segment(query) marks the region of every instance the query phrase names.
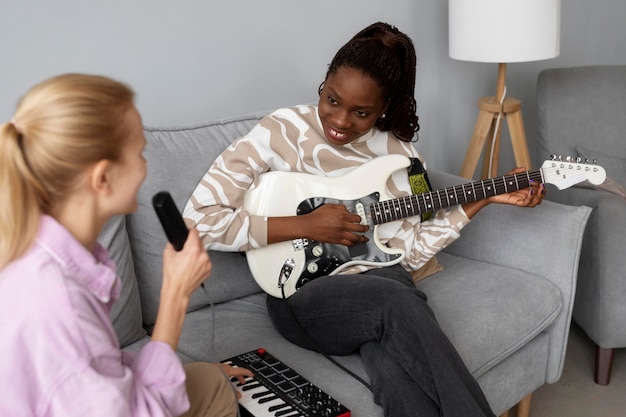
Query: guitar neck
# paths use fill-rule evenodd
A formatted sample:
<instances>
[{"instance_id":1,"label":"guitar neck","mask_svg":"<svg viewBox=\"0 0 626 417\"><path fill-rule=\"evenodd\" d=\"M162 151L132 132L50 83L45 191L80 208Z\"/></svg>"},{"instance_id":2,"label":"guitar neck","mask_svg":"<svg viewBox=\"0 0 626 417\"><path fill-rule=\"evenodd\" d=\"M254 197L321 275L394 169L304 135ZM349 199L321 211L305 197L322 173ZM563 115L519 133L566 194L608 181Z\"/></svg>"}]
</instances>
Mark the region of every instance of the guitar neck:
<instances>
[{"instance_id":1,"label":"guitar neck","mask_svg":"<svg viewBox=\"0 0 626 417\"><path fill-rule=\"evenodd\" d=\"M425 193L397 198L373 203L370 206L371 217L374 224L381 224L425 213L431 212L465 203L483 199L493 196L528 188L532 182L544 182L541 168L523 172L464 184L440 189Z\"/></svg>"}]
</instances>

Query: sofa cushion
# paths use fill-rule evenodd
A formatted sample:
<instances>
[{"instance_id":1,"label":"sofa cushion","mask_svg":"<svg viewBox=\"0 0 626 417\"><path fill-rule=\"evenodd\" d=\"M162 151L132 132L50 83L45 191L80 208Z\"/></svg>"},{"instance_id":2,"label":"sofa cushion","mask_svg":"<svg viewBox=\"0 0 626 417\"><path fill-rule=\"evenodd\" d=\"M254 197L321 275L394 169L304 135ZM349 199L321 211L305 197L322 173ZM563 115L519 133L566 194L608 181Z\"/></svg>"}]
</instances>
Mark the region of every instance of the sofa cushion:
<instances>
[{"instance_id":1,"label":"sofa cushion","mask_svg":"<svg viewBox=\"0 0 626 417\"><path fill-rule=\"evenodd\" d=\"M552 324L562 309L561 291L554 284L544 278L523 271L461 257L442 252L439 256L439 261L444 267L443 271L418 283L417 287L427 294L429 303L442 327L457 349L474 376L478 377L525 345Z\"/></svg>"},{"instance_id":2,"label":"sofa cushion","mask_svg":"<svg viewBox=\"0 0 626 417\"><path fill-rule=\"evenodd\" d=\"M442 327L463 358L471 372L477 377L522 347L548 327L562 309L561 294L557 287L546 279L520 271L452 255L443 252L440 261L444 266L444 271L416 283L417 287L427 295L428 301ZM266 309L265 294L260 293L226 303L222 303L187 314L179 345L179 352L196 360L216 361L263 346L271 351L285 349L282 344L292 345L280 336L273 326Z\"/></svg>"},{"instance_id":3,"label":"sofa cushion","mask_svg":"<svg viewBox=\"0 0 626 417\"><path fill-rule=\"evenodd\" d=\"M127 227L135 260L135 267L143 309L143 321L148 326L153 325L156 317L162 278L162 253L166 242L166 238L152 206L151 200L153 195L160 191L169 191L180 211L204 174L217 156L235 139L247 133L265 113L259 113L252 115L215 122L173 127L145 128L145 134L147 142L144 154L148 162L148 175L138 194L138 211L128 216ZM241 254L217 252L211 251L210 255L213 261L213 272L205 284L206 292L200 287L192 296L189 306L189 312L209 304L233 299L260 291L250 273L245 259Z\"/></svg>"},{"instance_id":4,"label":"sofa cushion","mask_svg":"<svg viewBox=\"0 0 626 417\"><path fill-rule=\"evenodd\" d=\"M124 347L137 341L146 335L146 331L142 326L142 312L135 271L126 228L126 221L124 216L116 216L108 221L104 227L98 239L99 243L106 248L116 265L117 273L123 283L120 297L113 307L111 314L112 321L121 346Z\"/></svg>"},{"instance_id":5,"label":"sofa cushion","mask_svg":"<svg viewBox=\"0 0 626 417\"><path fill-rule=\"evenodd\" d=\"M444 270L415 284L428 295L428 301L444 331L449 337L474 376L478 378L518 352L550 326L561 310L561 294L557 287L546 279L517 270L444 253L440 253L440 261L444 266ZM315 352L300 348L281 337L272 324L265 305L265 295L261 293L191 312L187 315L178 349L182 354L195 360L219 361L261 347L266 349L301 374L350 408L354 415L371 416L382 416L382 410L374 404L371 393L348 374L340 371L331 363ZM364 379L369 380L358 354L334 358ZM545 367L547 351L544 346L541 354L532 359L542 363L537 366Z\"/></svg>"},{"instance_id":6,"label":"sofa cushion","mask_svg":"<svg viewBox=\"0 0 626 417\"><path fill-rule=\"evenodd\" d=\"M382 409L374 403L372 393L347 373L341 371L332 363L316 352L302 348L285 340L274 327L266 309L266 294L258 293L232 301L204 308L187 314L178 349L182 354L195 360L218 361L261 347L273 354L280 360L350 409L353 416L383 417ZM368 380L358 353L334 358L363 378Z\"/></svg>"}]
</instances>

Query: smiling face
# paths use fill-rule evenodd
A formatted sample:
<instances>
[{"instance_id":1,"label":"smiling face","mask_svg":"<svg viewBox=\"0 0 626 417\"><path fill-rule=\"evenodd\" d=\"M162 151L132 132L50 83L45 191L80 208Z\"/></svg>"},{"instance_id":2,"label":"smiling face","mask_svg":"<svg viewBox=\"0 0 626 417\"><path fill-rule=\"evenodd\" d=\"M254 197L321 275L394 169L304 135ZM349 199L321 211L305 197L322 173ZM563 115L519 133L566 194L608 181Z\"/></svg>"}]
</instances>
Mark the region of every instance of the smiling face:
<instances>
[{"instance_id":1,"label":"smiling face","mask_svg":"<svg viewBox=\"0 0 626 417\"><path fill-rule=\"evenodd\" d=\"M329 74L320 93L319 106L319 113L326 138L332 144L341 146L355 141L373 128L386 109L389 102L382 96L382 90L372 78L364 74L359 70L348 67L340 67L334 72Z\"/></svg>"}]
</instances>

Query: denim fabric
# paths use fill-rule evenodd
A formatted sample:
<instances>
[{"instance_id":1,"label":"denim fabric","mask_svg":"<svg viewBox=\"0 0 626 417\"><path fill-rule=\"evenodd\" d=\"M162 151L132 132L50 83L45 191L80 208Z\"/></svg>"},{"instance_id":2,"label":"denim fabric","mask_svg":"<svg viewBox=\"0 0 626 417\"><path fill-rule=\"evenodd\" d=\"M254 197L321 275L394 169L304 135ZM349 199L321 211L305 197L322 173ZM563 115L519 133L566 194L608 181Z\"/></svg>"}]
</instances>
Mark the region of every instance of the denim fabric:
<instances>
[{"instance_id":1,"label":"denim fabric","mask_svg":"<svg viewBox=\"0 0 626 417\"><path fill-rule=\"evenodd\" d=\"M360 275L343 275L319 278L307 284L286 300L268 297L267 306L274 325L283 336L295 344L312 349L320 348L325 354L340 355L360 352L371 380L376 402L382 405L388 417L415 416L440 416L451 417L494 416L479 386L438 324L424 293L416 289L409 274L399 265L370 271ZM305 338L294 322L292 313L305 333Z\"/></svg>"}]
</instances>

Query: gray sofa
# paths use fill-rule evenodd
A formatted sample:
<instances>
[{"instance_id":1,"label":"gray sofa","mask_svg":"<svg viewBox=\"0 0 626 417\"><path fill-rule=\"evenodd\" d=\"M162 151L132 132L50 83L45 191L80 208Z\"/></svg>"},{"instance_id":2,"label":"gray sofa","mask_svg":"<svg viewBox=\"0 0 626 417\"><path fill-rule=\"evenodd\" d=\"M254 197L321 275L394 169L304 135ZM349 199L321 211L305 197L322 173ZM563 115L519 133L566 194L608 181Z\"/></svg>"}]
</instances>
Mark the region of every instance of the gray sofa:
<instances>
[{"instance_id":1,"label":"gray sofa","mask_svg":"<svg viewBox=\"0 0 626 417\"><path fill-rule=\"evenodd\" d=\"M574 319L596 345L595 381L603 386L609 383L614 349L626 347L626 262L625 256L626 238L626 124L626 65L607 65L548 69L539 74L537 88L537 154L549 153L577 156L594 160L606 169L607 181L599 187L593 188L577 186L558 193L549 193L547 198L564 204L585 205L593 208L584 238L579 271L578 285L573 314Z\"/></svg>"},{"instance_id":2,"label":"gray sofa","mask_svg":"<svg viewBox=\"0 0 626 417\"><path fill-rule=\"evenodd\" d=\"M503 413L543 384L557 381L561 375L571 318L580 246L590 209L547 202L535 209L520 209L507 206L489 206L468 225L461 238L437 257L445 270L416 283L427 295L440 323L483 388L495 412ZM112 316L122 347L136 350L145 344L156 316L161 280L161 257L165 236L150 203L152 195L161 190L170 191L180 210L211 162L235 138L244 134L258 121L262 113L227 120L179 127L145 128L147 143L148 176L139 193L139 209L131 215L112 219L106 226L100 240L112 253L124 283L122 296ZM243 254L211 252L215 270L206 282L206 292L200 287L192 297L179 347L182 361L199 360L218 361L262 346L348 407L354 417L382 416L382 409L373 403L371 391L318 353L300 348L283 339L272 326L265 307L265 297L251 276ZM467 180L431 170L430 178L435 188L463 183ZM367 380L358 354L336 359Z\"/></svg>"}]
</instances>

